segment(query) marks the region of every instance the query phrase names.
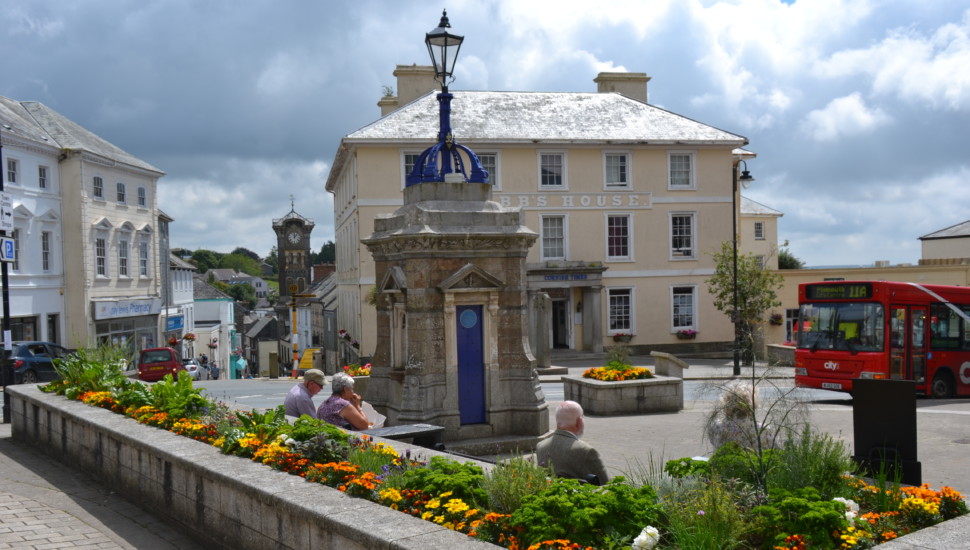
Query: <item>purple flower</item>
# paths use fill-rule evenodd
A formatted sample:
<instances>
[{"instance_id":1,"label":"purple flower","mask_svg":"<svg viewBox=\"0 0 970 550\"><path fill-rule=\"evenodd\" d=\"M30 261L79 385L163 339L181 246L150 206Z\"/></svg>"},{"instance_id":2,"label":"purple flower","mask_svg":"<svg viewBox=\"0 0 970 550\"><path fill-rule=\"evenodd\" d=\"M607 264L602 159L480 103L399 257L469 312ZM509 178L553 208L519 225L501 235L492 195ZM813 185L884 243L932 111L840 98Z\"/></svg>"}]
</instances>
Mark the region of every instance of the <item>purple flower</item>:
<instances>
[{"instance_id":1,"label":"purple flower","mask_svg":"<svg viewBox=\"0 0 970 550\"><path fill-rule=\"evenodd\" d=\"M704 510L699 510L697 513L697 515L701 516L705 516L706 514Z\"/></svg>"}]
</instances>

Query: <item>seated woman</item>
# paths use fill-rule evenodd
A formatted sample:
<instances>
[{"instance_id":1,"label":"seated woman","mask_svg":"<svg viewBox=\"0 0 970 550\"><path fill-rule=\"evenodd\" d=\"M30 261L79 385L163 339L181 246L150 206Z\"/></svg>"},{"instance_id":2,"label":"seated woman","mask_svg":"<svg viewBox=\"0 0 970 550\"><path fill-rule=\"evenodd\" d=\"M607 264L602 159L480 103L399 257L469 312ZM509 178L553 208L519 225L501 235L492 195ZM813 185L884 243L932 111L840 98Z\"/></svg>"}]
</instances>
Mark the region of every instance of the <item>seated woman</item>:
<instances>
[{"instance_id":1,"label":"seated woman","mask_svg":"<svg viewBox=\"0 0 970 550\"><path fill-rule=\"evenodd\" d=\"M345 373L336 373L331 380L332 394L317 408L317 418L345 429L364 430L370 426L368 419L361 409L362 398L353 391L354 379Z\"/></svg>"}]
</instances>

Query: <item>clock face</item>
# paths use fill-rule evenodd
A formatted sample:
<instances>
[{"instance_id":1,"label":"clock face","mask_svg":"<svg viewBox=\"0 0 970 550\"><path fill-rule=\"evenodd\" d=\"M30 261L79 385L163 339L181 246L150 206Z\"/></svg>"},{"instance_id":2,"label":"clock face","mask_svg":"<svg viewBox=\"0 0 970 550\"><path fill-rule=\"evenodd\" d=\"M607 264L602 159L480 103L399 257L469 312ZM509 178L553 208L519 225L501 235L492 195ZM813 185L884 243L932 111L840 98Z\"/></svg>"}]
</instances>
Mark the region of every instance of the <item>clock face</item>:
<instances>
[{"instance_id":1,"label":"clock face","mask_svg":"<svg viewBox=\"0 0 970 550\"><path fill-rule=\"evenodd\" d=\"M302 237L301 236L298 232L294 231L288 234L288 239L290 243L295 244L299 243L300 242Z\"/></svg>"}]
</instances>

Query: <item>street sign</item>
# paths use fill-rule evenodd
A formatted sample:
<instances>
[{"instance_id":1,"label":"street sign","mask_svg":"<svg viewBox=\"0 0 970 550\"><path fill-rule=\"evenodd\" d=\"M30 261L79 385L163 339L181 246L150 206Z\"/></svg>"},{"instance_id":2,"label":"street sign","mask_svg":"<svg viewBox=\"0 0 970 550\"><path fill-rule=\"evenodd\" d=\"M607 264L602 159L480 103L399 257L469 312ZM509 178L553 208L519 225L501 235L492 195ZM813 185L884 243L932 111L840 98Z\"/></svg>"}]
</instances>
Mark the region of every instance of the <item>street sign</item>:
<instances>
[{"instance_id":1,"label":"street sign","mask_svg":"<svg viewBox=\"0 0 970 550\"><path fill-rule=\"evenodd\" d=\"M14 229L12 198L12 194L5 192L0 192L0 230L5 231L13 231Z\"/></svg>"},{"instance_id":2,"label":"street sign","mask_svg":"<svg viewBox=\"0 0 970 550\"><path fill-rule=\"evenodd\" d=\"M0 261L7 262L16 262L16 251L14 239L6 237L0 237Z\"/></svg>"}]
</instances>

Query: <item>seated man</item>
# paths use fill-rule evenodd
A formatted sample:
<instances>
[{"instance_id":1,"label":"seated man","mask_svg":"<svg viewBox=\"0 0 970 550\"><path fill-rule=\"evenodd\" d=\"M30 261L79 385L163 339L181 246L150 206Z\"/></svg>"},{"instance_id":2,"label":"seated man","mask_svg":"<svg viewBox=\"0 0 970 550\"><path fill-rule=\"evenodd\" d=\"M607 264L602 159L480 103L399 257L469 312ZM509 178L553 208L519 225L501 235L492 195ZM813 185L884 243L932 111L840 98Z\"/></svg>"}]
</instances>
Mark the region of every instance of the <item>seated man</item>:
<instances>
[{"instance_id":1,"label":"seated man","mask_svg":"<svg viewBox=\"0 0 970 550\"><path fill-rule=\"evenodd\" d=\"M601 485L608 481L608 475L598 452L590 445L579 440L584 430L584 420L582 407L574 401L563 401L556 409L556 431L538 444L536 454L538 463L543 466L551 466L557 476L588 481Z\"/></svg>"},{"instance_id":2,"label":"seated man","mask_svg":"<svg viewBox=\"0 0 970 550\"><path fill-rule=\"evenodd\" d=\"M310 369L305 372L302 382L296 385L289 391L284 400L286 415L298 417L304 414L308 415L313 418L316 418L316 409L311 398L321 391L325 384L325 375L320 369Z\"/></svg>"}]
</instances>

